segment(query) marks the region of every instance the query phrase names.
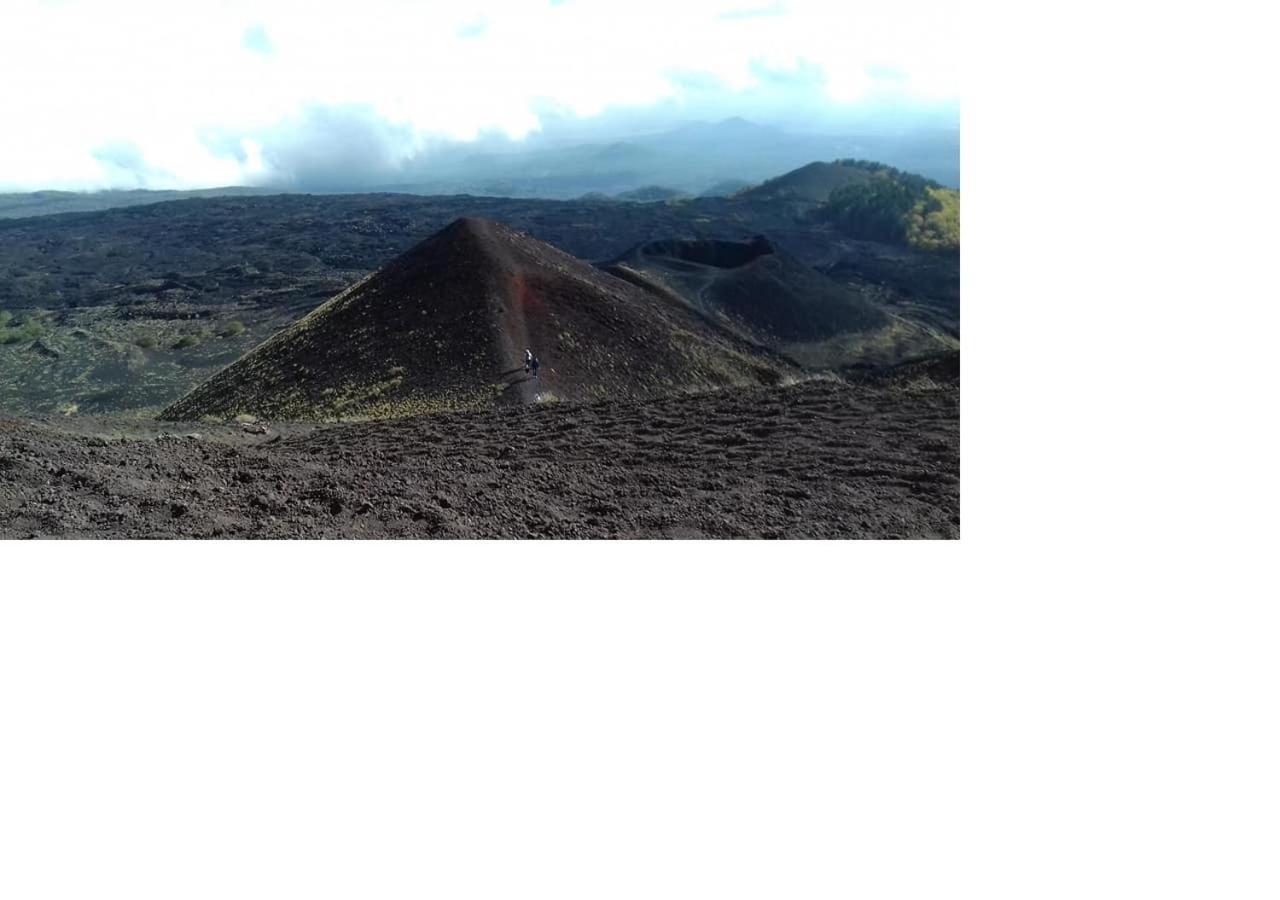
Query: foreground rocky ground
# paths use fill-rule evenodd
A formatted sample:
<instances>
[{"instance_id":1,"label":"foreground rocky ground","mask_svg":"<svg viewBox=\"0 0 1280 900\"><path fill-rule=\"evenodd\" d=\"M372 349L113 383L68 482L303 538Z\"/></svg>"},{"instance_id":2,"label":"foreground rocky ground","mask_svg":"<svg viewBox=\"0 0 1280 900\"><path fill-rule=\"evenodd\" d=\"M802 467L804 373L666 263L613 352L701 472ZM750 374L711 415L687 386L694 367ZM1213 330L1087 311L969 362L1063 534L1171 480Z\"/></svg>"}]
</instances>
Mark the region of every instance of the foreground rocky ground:
<instances>
[{"instance_id":1,"label":"foreground rocky ground","mask_svg":"<svg viewBox=\"0 0 1280 900\"><path fill-rule=\"evenodd\" d=\"M815 381L788 387L678 397L638 403L557 404L487 413L441 415L369 424L255 427L190 425L122 419L0 420L0 537L195 538L955 538L959 536L959 386L925 378L890 384Z\"/></svg>"}]
</instances>

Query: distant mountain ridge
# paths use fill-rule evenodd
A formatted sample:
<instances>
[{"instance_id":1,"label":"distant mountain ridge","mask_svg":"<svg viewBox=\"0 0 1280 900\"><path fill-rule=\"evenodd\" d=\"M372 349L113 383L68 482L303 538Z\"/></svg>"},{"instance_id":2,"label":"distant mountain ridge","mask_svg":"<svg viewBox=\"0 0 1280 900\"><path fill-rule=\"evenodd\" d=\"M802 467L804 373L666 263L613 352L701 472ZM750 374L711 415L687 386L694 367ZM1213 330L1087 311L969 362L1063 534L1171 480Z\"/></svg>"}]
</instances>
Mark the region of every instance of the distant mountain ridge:
<instances>
[{"instance_id":1,"label":"distant mountain ridge","mask_svg":"<svg viewBox=\"0 0 1280 900\"><path fill-rule=\"evenodd\" d=\"M691 195L728 193L722 185L733 181L743 188L817 159L868 158L921 174L946 185L959 186L959 134L934 128L896 135L873 133L819 134L797 132L732 117L718 122L688 122L664 131L614 136L605 140L562 140L533 136L522 142L497 140L436 144L403 163L397 172L377 174L347 165L332 171L303 156L290 167L283 161L280 179L255 187L226 187L192 191L108 191L85 193L44 191L0 194L0 218L96 210L185 198L287 193L352 193L385 192L439 195L503 196L517 198L573 199L593 192L611 196L653 186Z\"/></svg>"},{"instance_id":2,"label":"distant mountain ridge","mask_svg":"<svg viewBox=\"0 0 1280 900\"><path fill-rule=\"evenodd\" d=\"M108 190L85 192L49 190L26 193L0 193L0 219L64 213L90 212L176 200L228 197L258 196L279 193L279 189L237 186L189 190Z\"/></svg>"},{"instance_id":3,"label":"distant mountain ridge","mask_svg":"<svg viewBox=\"0 0 1280 900\"><path fill-rule=\"evenodd\" d=\"M431 177L383 188L428 193L493 193L495 189L507 195L567 199L592 192L614 195L652 185L697 195L730 178L753 184L816 159L865 157L924 174L942 183L959 185L958 134L933 130L904 135L858 134L807 134L735 118L714 122L691 122L663 132L635 135L605 143L532 144L525 152L492 152L451 159L447 153L430 161Z\"/></svg>"}]
</instances>

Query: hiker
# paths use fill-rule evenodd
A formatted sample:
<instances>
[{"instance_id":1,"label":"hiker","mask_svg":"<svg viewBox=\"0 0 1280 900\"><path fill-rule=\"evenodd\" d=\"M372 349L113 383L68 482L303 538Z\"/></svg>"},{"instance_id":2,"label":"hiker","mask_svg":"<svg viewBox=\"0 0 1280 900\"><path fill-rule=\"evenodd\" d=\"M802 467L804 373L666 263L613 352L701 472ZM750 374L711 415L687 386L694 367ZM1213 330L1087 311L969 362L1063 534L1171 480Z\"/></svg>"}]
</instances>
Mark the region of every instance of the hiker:
<instances>
[{"instance_id":1,"label":"hiker","mask_svg":"<svg viewBox=\"0 0 1280 900\"><path fill-rule=\"evenodd\" d=\"M533 365L534 358L531 349L526 348L524 358L524 370L526 374L530 373Z\"/></svg>"},{"instance_id":2,"label":"hiker","mask_svg":"<svg viewBox=\"0 0 1280 900\"><path fill-rule=\"evenodd\" d=\"M530 362L529 363L532 375L535 379L538 377L538 372L540 363L537 357L531 354Z\"/></svg>"}]
</instances>

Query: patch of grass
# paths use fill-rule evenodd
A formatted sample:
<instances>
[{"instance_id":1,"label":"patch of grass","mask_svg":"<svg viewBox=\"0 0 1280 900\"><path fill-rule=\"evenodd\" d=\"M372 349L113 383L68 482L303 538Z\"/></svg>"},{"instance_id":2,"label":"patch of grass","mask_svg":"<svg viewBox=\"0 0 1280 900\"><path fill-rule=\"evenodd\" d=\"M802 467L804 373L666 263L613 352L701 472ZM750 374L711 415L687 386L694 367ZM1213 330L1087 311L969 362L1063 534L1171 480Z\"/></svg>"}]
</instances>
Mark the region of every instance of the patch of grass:
<instances>
[{"instance_id":1,"label":"patch of grass","mask_svg":"<svg viewBox=\"0 0 1280 900\"><path fill-rule=\"evenodd\" d=\"M47 332L40 313L29 313L22 322L16 322L11 312L7 311L0 311L0 345L13 344L37 339Z\"/></svg>"},{"instance_id":2,"label":"patch of grass","mask_svg":"<svg viewBox=\"0 0 1280 900\"><path fill-rule=\"evenodd\" d=\"M148 350L156 348L159 343L158 337L153 333L146 333L134 338L134 345L144 350Z\"/></svg>"},{"instance_id":3,"label":"patch of grass","mask_svg":"<svg viewBox=\"0 0 1280 900\"><path fill-rule=\"evenodd\" d=\"M927 375L921 375L903 384L895 387L899 392L912 395L949 390L947 385L939 383Z\"/></svg>"},{"instance_id":4,"label":"patch of grass","mask_svg":"<svg viewBox=\"0 0 1280 900\"><path fill-rule=\"evenodd\" d=\"M194 347L200 345L200 337L188 334L181 337L173 343L171 348L176 350Z\"/></svg>"},{"instance_id":5,"label":"patch of grass","mask_svg":"<svg viewBox=\"0 0 1280 900\"><path fill-rule=\"evenodd\" d=\"M243 333L246 329L245 325L241 322L237 321L231 321L218 332L218 336L225 338L230 338L235 337Z\"/></svg>"},{"instance_id":6,"label":"patch of grass","mask_svg":"<svg viewBox=\"0 0 1280 900\"><path fill-rule=\"evenodd\" d=\"M820 371L797 374L787 374L781 377L778 383L779 387L791 387L797 385L817 382L826 383L843 383L844 380L835 373L830 371Z\"/></svg>"},{"instance_id":7,"label":"patch of grass","mask_svg":"<svg viewBox=\"0 0 1280 900\"><path fill-rule=\"evenodd\" d=\"M911 358L926 356L953 349L958 349L959 343L956 339L917 323L891 316L887 326L870 332L844 333L822 341L786 344L780 348L787 356L806 368L813 370L837 369L848 365L891 365Z\"/></svg>"}]
</instances>

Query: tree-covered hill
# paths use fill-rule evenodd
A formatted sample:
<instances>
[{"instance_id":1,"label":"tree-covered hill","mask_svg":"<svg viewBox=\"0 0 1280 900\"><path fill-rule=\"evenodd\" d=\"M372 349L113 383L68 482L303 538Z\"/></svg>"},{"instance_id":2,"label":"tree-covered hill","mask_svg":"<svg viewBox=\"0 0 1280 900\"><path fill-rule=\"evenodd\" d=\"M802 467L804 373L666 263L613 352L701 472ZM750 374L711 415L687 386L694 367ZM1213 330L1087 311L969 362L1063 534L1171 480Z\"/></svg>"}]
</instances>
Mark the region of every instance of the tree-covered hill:
<instances>
[{"instance_id":1,"label":"tree-covered hill","mask_svg":"<svg viewBox=\"0 0 1280 900\"><path fill-rule=\"evenodd\" d=\"M831 193L826 202L815 211L816 217L831 223L848 235L859 239L906 244L915 248L937 252L958 252L960 245L959 192L946 188L926 178L878 163L856 160L838 160L836 165L852 170L850 179Z\"/></svg>"}]
</instances>

